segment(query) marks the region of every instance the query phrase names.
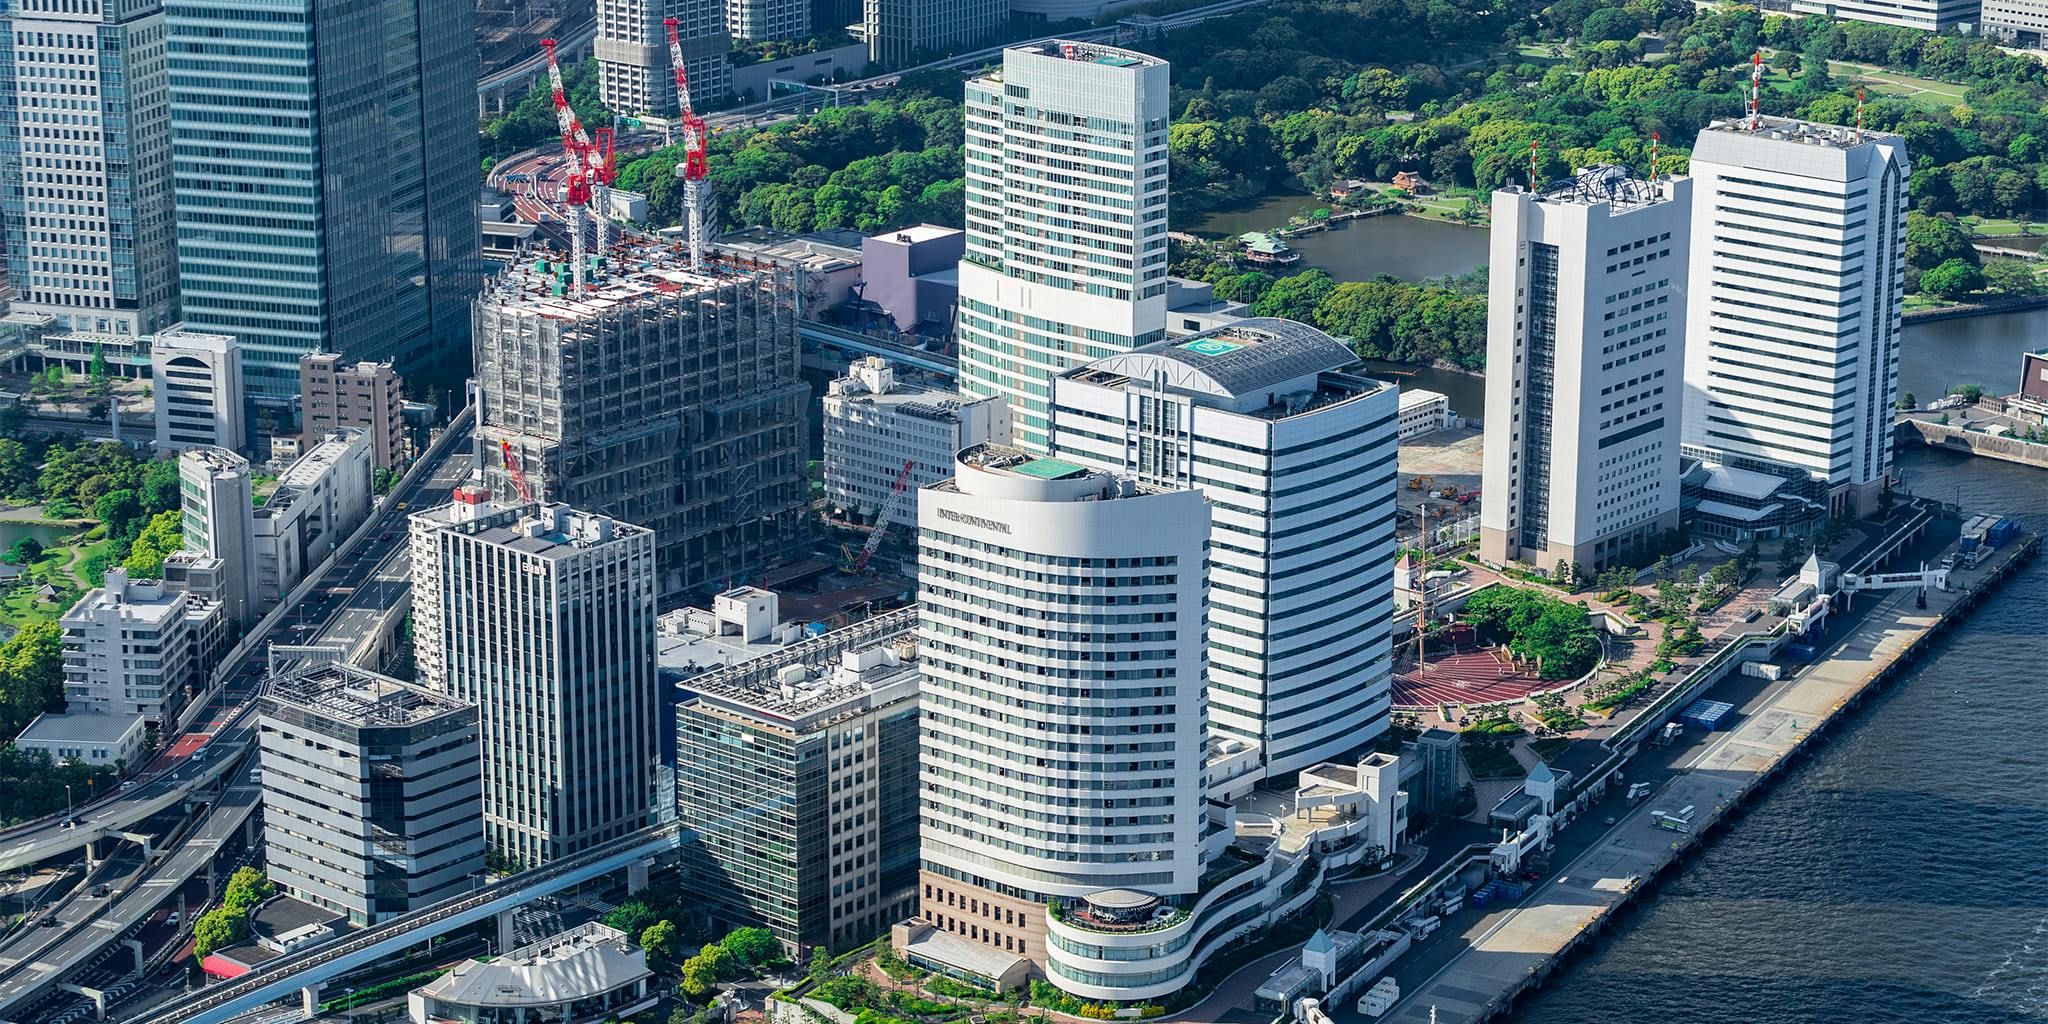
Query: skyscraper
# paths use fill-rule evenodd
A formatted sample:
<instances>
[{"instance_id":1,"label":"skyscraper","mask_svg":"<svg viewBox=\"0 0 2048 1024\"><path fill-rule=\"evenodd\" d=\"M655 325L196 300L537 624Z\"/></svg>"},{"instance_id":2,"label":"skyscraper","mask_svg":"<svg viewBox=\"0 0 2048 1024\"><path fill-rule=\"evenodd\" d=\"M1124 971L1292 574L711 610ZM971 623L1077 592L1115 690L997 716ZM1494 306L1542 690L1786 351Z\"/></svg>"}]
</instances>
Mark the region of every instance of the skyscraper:
<instances>
[{"instance_id":1,"label":"skyscraper","mask_svg":"<svg viewBox=\"0 0 2048 1024\"><path fill-rule=\"evenodd\" d=\"M481 730L485 835L492 851L515 865L536 866L649 825L656 810L655 776L659 761L658 684L655 673L655 541L650 530L558 504L495 506L472 495L412 517L415 599L436 605L432 615L415 615L414 643L436 657L420 661L423 685L478 707Z\"/></svg>"},{"instance_id":2,"label":"skyscraper","mask_svg":"<svg viewBox=\"0 0 2048 1024\"><path fill-rule=\"evenodd\" d=\"M1008 24L1009 4L1004 0L863 0L861 6L863 35L869 47L870 59L887 67L898 67L914 63L919 57L968 48L992 38Z\"/></svg>"},{"instance_id":3,"label":"skyscraper","mask_svg":"<svg viewBox=\"0 0 2048 1024\"><path fill-rule=\"evenodd\" d=\"M666 246L638 242L616 251L610 267L576 300L558 293L560 279L525 262L500 274L477 304L476 379L481 398L479 422L488 488L503 499L525 485L536 500L562 503L654 529L661 560L661 594L669 596L725 583L781 555L806 536L802 443L809 388L800 380L792 275L783 269L741 274L711 267L689 272L686 259ZM506 446L525 483L515 480L505 463Z\"/></svg>"},{"instance_id":4,"label":"skyscraper","mask_svg":"<svg viewBox=\"0 0 2048 1024\"><path fill-rule=\"evenodd\" d=\"M598 29L593 49L599 72L599 96L606 108L622 114L667 117L678 109L664 18L676 17L694 105L701 110L721 101L732 91L727 56L731 49L726 0L596 0Z\"/></svg>"},{"instance_id":5,"label":"skyscraper","mask_svg":"<svg viewBox=\"0 0 2048 1024\"><path fill-rule=\"evenodd\" d=\"M812 5L810 0L726 0L724 5L727 29L733 39L752 41L797 38L812 35Z\"/></svg>"},{"instance_id":6,"label":"skyscraper","mask_svg":"<svg viewBox=\"0 0 2048 1024\"><path fill-rule=\"evenodd\" d=\"M1526 561L1548 571L1560 560L1596 571L1678 525L1681 395L1692 183L1681 177L1644 181L1612 165L1593 167L1538 192L1516 186L1494 192L1489 305L1481 550L1487 559Z\"/></svg>"},{"instance_id":7,"label":"skyscraper","mask_svg":"<svg viewBox=\"0 0 2048 1024\"><path fill-rule=\"evenodd\" d=\"M477 142L472 114L476 67L472 4L425 0L167 0L173 160L183 314L187 327L240 338L250 393L275 400L297 395L298 358L308 352L332 351L353 359L393 362L403 373L464 370L471 301L481 282L480 230L475 200Z\"/></svg>"},{"instance_id":8,"label":"skyscraper","mask_svg":"<svg viewBox=\"0 0 2048 1024\"><path fill-rule=\"evenodd\" d=\"M1359 361L1349 347L1307 324L1254 317L1184 339L1158 342L1069 371L1053 380L1052 449L1056 457L1130 476L1152 486L1201 490L1211 505L1208 686L1210 730L1259 746L1266 777L1279 778L1364 746L1386 730L1390 708L1397 388L1346 370Z\"/></svg>"},{"instance_id":9,"label":"skyscraper","mask_svg":"<svg viewBox=\"0 0 2048 1024\"><path fill-rule=\"evenodd\" d=\"M1979 18L1980 4L1977 0L1791 0L1790 9L1794 15L1814 15L1841 20L1851 20L1931 32L1940 32L1959 27L1965 27Z\"/></svg>"},{"instance_id":10,"label":"skyscraper","mask_svg":"<svg viewBox=\"0 0 2048 1024\"><path fill-rule=\"evenodd\" d=\"M472 706L342 662L306 662L270 680L260 701L259 744L263 772L265 857L270 880L294 898L346 915L352 924L371 924L471 891L485 864L481 808L477 710Z\"/></svg>"},{"instance_id":11,"label":"skyscraper","mask_svg":"<svg viewBox=\"0 0 2048 1024\"><path fill-rule=\"evenodd\" d=\"M1740 469L1799 478L1836 514L1863 515L1875 510L1892 462L1890 414L1896 398L1904 279L1904 239L1910 169L1903 139L1894 135L1764 116L1753 131L1746 119L1716 122L1698 135L1690 163L1695 190L1687 309L1683 440L1687 454Z\"/></svg>"},{"instance_id":12,"label":"skyscraper","mask_svg":"<svg viewBox=\"0 0 2048 1024\"><path fill-rule=\"evenodd\" d=\"M56 329L133 337L156 332L177 320L178 299L171 197L171 160L165 53L165 20L162 0L14 0L0 8L0 219L4 219L8 278L17 295L12 310L52 316Z\"/></svg>"},{"instance_id":13,"label":"skyscraper","mask_svg":"<svg viewBox=\"0 0 2048 1024\"><path fill-rule=\"evenodd\" d=\"M919 656L924 665L921 914L961 939L1046 964L1047 901L1125 889L1149 902L1196 893L1204 873L1204 844L1211 836L1206 799L1206 557L1211 528L1209 508L1196 490L1166 490L1008 446L987 443L961 452L955 478L924 489L920 496Z\"/></svg>"},{"instance_id":14,"label":"skyscraper","mask_svg":"<svg viewBox=\"0 0 2048 1024\"><path fill-rule=\"evenodd\" d=\"M1168 64L1137 52L1076 41L1009 47L1000 73L966 83L965 181L966 249L959 271L958 330L961 392L971 397L1003 396L1010 405L1017 444L1045 451L1050 380L1063 370L1158 340L1166 333Z\"/></svg>"}]
</instances>

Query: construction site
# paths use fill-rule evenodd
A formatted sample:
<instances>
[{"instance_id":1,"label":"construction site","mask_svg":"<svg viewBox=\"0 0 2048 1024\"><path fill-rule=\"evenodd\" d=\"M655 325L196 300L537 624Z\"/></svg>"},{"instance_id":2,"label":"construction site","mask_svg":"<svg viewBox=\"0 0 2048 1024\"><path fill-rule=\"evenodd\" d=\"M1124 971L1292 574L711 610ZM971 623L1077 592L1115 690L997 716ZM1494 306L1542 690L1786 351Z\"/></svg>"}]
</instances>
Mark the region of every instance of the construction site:
<instances>
[{"instance_id":1,"label":"construction site","mask_svg":"<svg viewBox=\"0 0 2048 1024\"><path fill-rule=\"evenodd\" d=\"M624 237L581 269L551 251L528 257L499 277L477 301L475 330L480 456L490 492L560 502L655 530L665 599L724 585L800 548L807 537L801 446L809 387L799 380L794 279L786 270L709 261L694 271L686 248L646 239Z\"/></svg>"}]
</instances>

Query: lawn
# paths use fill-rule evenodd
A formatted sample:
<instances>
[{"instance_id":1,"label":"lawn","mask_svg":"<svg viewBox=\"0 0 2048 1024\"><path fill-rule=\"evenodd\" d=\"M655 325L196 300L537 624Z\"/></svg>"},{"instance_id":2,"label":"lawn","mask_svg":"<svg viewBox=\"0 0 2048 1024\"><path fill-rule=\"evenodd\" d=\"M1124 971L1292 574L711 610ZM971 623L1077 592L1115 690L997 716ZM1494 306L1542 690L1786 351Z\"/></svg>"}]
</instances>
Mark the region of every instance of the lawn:
<instances>
[{"instance_id":1,"label":"lawn","mask_svg":"<svg viewBox=\"0 0 2048 1024\"><path fill-rule=\"evenodd\" d=\"M1965 101L1967 87L1960 85L1890 72L1876 66L1830 61L1830 73L1845 82L1864 84L1872 91L1882 94L1901 96L1918 105L1935 110L1947 109Z\"/></svg>"},{"instance_id":2,"label":"lawn","mask_svg":"<svg viewBox=\"0 0 2048 1024\"><path fill-rule=\"evenodd\" d=\"M2048 225L2033 221L2024 221L2000 218L1985 218L1974 216L1958 217L1958 222L1970 228L1977 237L1993 238L1998 237L2012 237L2026 235L2036 236L2048 234Z\"/></svg>"}]
</instances>

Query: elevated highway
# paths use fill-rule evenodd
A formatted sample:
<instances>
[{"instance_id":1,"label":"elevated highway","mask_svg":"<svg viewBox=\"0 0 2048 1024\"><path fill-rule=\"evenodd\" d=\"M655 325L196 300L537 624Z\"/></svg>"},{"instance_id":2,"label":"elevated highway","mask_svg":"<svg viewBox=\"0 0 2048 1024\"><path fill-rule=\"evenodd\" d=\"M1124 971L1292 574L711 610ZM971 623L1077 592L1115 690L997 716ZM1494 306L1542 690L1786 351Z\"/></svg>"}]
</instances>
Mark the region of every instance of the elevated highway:
<instances>
[{"instance_id":1,"label":"elevated highway","mask_svg":"<svg viewBox=\"0 0 2048 1024\"><path fill-rule=\"evenodd\" d=\"M516 874L469 894L269 960L236 979L216 985L173 1006L159 1007L125 1019L127 1024L222 1024L274 1002L299 996L306 1007L317 1007L323 983L425 943L430 938L497 917L502 937L508 933L511 912L526 903L674 851L682 834L680 825L673 822L642 830L545 867Z\"/></svg>"}]
</instances>

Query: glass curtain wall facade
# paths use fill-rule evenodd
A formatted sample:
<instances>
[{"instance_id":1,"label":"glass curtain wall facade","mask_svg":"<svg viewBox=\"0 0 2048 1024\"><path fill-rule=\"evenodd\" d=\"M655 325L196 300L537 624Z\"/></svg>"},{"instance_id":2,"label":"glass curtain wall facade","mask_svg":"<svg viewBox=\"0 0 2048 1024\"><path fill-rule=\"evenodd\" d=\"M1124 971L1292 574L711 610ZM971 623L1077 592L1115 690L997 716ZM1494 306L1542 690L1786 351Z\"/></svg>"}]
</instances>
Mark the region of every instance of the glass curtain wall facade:
<instances>
[{"instance_id":1,"label":"glass curtain wall facade","mask_svg":"<svg viewBox=\"0 0 2048 1024\"><path fill-rule=\"evenodd\" d=\"M297 358L310 351L334 351L356 359L393 362L406 374L462 364L468 329L467 305L480 283L480 230L472 196L477 163L476 133L450 109L466 113L476 70L471 6L410 0L168 0L167 9L175 195L183 310L188 327L241 337L250 392L275 398L297 394Z\"/></svg>"}]
</instances>

